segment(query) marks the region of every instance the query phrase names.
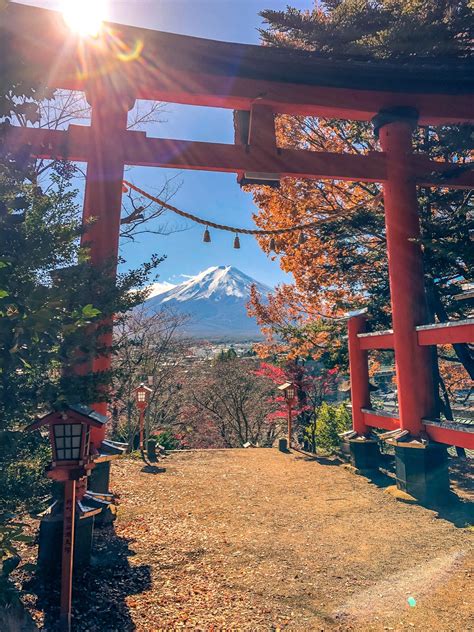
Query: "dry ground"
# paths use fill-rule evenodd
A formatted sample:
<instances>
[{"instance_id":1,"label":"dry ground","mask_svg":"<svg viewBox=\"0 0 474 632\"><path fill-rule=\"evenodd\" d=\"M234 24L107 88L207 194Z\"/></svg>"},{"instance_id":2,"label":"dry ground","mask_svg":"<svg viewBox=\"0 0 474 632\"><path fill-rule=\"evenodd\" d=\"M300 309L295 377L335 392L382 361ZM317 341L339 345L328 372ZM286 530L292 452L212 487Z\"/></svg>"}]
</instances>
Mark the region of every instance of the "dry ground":
<instances>
[{"instance_id":1,"label":"dry ground","mask_svg":"<svg viewBox=\"0 0 474 632\"><path fill-rule=\"evenodd\" d=\"M301 454L284 455L275 450L253 449L175 453L164 461L165 473L143 472L141 461L119 460L113 467L113 486L121 498L115 528L97 533L98 566L79 581L76 590L76 630L94 632L104 631L213 630L344 630L351 631L406 630L463 632L474 629L472 589L474 573L471 529L454 526L464 522L455 511L443 517L424 507L402 504L367 479L356 475L334 461L309 459ZM29 608L37 620L42 617L32 597ZM415 600L416 605L409 606L408 598Z\"/></svg>"}]
</instances>

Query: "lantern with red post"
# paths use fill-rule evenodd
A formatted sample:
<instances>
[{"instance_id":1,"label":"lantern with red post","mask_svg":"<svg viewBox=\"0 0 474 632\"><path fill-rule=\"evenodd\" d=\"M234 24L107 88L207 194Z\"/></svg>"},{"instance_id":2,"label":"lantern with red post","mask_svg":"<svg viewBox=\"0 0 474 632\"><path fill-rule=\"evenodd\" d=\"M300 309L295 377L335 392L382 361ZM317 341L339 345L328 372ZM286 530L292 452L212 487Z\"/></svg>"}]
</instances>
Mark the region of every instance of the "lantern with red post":
<instances>
[{"instance_id":1,"label":"lantern with red post","mask_svg":"<svg viewBox=\"0 0 474 632\"><path fill-rule=\"evenodd\" d=\"M76 487L79 481L89 474L94 466L90 452L90 434L91 428L102 428L108 419L87 406L73 405L58 411L54 411L46 414L28 426L25 430L36 430L47 425L52 449L53 460L47 469L47 476L64 484L63 533L61 564L61 597L60 618L61 628L69 632L71 626L72 582L76 508Z\"/></svg>"},{"instance_id":2,"label":"lantern with red post","mask_svg":"<svg viewBox=\"0 0 474 632\"><path fill-rule=\"evenodd\" d=\"M288 408L288 449L291 448L292 424L292 408L295 402L297 394L297 386L291 382L287 382L277 387L279 390L283 392Z\"/></svg>"},{"instance_id":3,"label":"lantern with red post","mask_svg":"<svg viewBox=\"0 0 474 632\"><path fill-rule=\"evenodd\" d=\"M139 431L140 433L139 444L141 452L143 453L144 447L144 419L145 411L148 405L151 393L153 392L152 389L147 386L142 382L139 386L134 389L136 405L139 410L140 415L139 420Z\"/></svg>"}]
</instances>

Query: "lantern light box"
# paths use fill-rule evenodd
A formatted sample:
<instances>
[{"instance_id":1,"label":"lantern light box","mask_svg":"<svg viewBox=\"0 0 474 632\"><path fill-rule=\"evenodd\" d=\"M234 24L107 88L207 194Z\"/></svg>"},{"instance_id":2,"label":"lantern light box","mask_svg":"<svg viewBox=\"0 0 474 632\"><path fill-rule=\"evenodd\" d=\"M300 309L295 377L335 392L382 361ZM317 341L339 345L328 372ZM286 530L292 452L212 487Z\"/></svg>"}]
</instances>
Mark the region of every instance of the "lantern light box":
<instances>
[{"instance_id":1,"label":"lantern light box","mask_svg":"<svg viewBox=\"0 0 474 632\"><path fill-rule=\"evenodd\" d=\"M38 419L27 427L27 430L34 430L44 427L48 427L53 456L53 467L70 467L81 466L90 460L89 446L90 442L90 427L102 427L108 419L89 407L80 405L71 405L63 410L50 412Z\"/></svg>"},{"instance_id":2,"label":"lantern light box","mask_svg":"<svg viewBox=\"0 0 474 632\"><path fill-rule=\"evenodd\" d=\"M278 389L279 390L283 392L286 401L288 402L292 402L296 399L297 388L295 384L290 382L287 382L277 387Z\"/></svg>"}]
</instances>

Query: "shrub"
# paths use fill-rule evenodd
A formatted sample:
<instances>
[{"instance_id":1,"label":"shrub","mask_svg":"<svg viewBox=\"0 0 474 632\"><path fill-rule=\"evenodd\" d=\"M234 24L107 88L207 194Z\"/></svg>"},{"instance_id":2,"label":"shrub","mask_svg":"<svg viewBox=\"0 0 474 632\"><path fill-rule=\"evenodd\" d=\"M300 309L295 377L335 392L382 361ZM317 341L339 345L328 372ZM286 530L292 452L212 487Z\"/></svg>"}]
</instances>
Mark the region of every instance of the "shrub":
<instances>
[{"instance_id":1,"label":"shrub","mask_svg":"<svg viewBox=\"0 0 474 632\"><path fill-rule=\"evenodd\" d=\"M21 558L17 547L20 542L30 543L34 542L34 538L23 533L25 525L23 523L16 520L14 515L6 513L0 513L0 606L15 602L17 597L15 588L9 579L10 574L14 571L21 562ZM26 569L26 564L22 569Z\"/></svg>"},{"instance_id":2,"label":"shrub","mask_svg":"<svg viewBox=\"0 0 474 632\"><path fill-rule=\"evenodd\" d=\"M35 513L45 508L52 482L44 477L43 471L50 458L50 442L38 433L31 434L17 431L0 431L0 488L1 492L0 513L0 608L6 604L13 606L19 601L14 584L10 581L9 576L22 561L18 547L18 543L31 543L33 538L24 533L25 525L19 516L27 512ZM31 565L23 565L23 570ZM0 611L0 621L2 616Z\"/></svg>"},{"instance_id":3,"label":"shrub","mask_svg":"<svg viewBox=\"0 0 474 632\"><path fill-rule=\"evenodd\" d=\"M14 513L33 512L43 508L42 503L51 489L51 481L44 476L44 469L51 459L50 446L49 440L38 433L31 433L6 431L0 433L0 486L2 498L1 511Z\"/></svg>"},{"instance_id":4,"label":"shrub","mask_svg":"<svg viewBox=\"0 0 474 632\"><path fill-rule=\"evenodd\" d=\"M157 444L163 446L167 450L173 450L179 448L179 442L177 438L173 434L171 430L166 430L157 436L156 439Z\"/></svg>"},{"instance_id":5,"label":"shrub","mask_svg":"<svg viewBox=\"0 0 474 632\"><path fill-rule=\"evenodd\" d=\"M350 412L345 404L342 403L337 406L336 411L336 421L339 433L342 433L352 428L352 417Z\"/></svg>"},{"instance_id":6,"label":"shrub","mask_svg":"<svg viewBox=\"0 0 474 632\"><path fill-rule=\"evenodd\" d=\"M333 453L339 448L341 441L338 435L351 427L351 417L345 406L341 404L337 406L328 404L323 402L318 411L316 418L316 443L318 450L328 453Z\"/></svg>"}]
</instances>

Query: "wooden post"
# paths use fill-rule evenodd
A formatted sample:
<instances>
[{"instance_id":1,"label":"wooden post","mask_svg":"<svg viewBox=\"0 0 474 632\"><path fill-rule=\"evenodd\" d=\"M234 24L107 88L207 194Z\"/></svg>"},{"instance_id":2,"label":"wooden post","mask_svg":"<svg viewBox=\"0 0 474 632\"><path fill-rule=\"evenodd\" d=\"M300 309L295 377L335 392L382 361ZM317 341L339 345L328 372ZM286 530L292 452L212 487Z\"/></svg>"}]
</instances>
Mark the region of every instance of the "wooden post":
<instances>
[{"instance_id":1,"label":"wooden post","mask_svg":"<svg viewBox=\"0 0 474 632\"><path fill-rule=\"evenodd\" d=\"M82 237L82 244L87 244L90 250L91 265L101 265L108 262L111 266L111 273L115 274L118 255L124 164L124 134L126 133L128 112L134 101L122 93L113 90L112 86L99 82L90 86L86 94L89 103L92 107L91 116L91 138L90 157L88 162L83 213L83 224L86 229ZM94 372L107 371L111 364L110 354L105 354L93 359L92 368ZM91 443L98 448L105 437L105 427L91 429ZM101 402L93 406L101 415L107 415L107 402ZM103 335L101 342L109 348L112 343L112 331Z\"/></svg>"},{"instance_id":2,"label":"wooden post","mask_svg":"<svg viewBox=\"0 0 474 632\"><path fill-rule=\"evenodd\" d=\"M60 613L60 625L63 632L70 632L71 628L72 585L74 547L75 525L76 487L76 480L69 480L64 483L63 536L62 556L61 565L61 590Z\"/></svg>"},{"instance_id":3,"label":"wooden post","mask_svg":"<svg viewBox=\"0 0 474 632\"><path fill-rule=\"evenodd\" d=\"M370 430L365 423L362 408L370 408L369 378L368 367L368 351L360 349L358 334L366 331L366 319L365 315L358 315L349 319L348 324L348 340L350 367L350 379L352 410L353 430L359 435L365 435Z\"/></svg>"},{"instance_id":4,"label":"wooden post","mask_svg":"<svg viewBox=\"0 0 474 632\"><path fill-rule=\"evenodd\" d=\"M387 178L383 184L388 261L391 299L395 358L400 424L401 428L409 431L413 436L418 436L423 429L422 418L430 416L433 412L434 392L430 350L419 345L415 326L426 324L427 315L421 246L419 242L420 230L416 183L413 170L412 134L417 122L416 111L401 109L394 111L382 112L374 120L382 148L386 156Z\"/></svg>"},{"instance_id":5,"label":"wooden post","mask_svg":"<svg viewBox=\"0 0 474 632\"><path fill-rule=\"evenodd\" d=\"M140 410L139 423L139 446L141 451L143 452L144 450L144 422L145 408L141 406Z\"/></svg>"},{"instance_id":6,"label":"wooden post","mask_svg":"<svg viewBox=\"0 0 474 632\"><path fill-rule=\"evenodd\" d=\"M290 399L288 402L288 449L292 448L291 447L292 429L292 402Z\"/></svg>"}]
</instances>

